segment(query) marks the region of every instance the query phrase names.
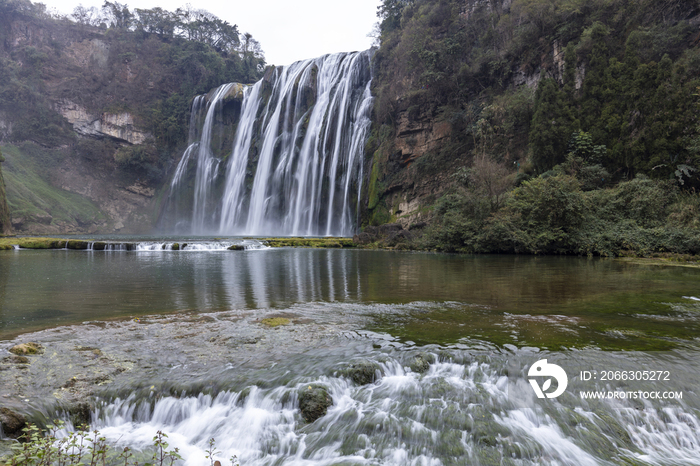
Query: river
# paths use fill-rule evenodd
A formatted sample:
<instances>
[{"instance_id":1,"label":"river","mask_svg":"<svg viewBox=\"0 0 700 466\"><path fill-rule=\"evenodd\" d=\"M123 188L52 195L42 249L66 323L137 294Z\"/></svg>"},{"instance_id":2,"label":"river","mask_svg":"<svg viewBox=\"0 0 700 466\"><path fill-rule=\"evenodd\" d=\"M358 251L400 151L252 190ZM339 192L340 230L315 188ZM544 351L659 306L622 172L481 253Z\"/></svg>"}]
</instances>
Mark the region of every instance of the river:
<instances>
[{"instance_id":1,"label":"river","mask_svg":"<svg viewBox=\"0 0 700 466\"><path fill-rule=\"evenodd\" d=\"M92 422L112 443L145 449L158 429L168 433L170 445L179 447L187 464L204 466L208 438L215 438L222 463L235 454L242 465L469 464L559 465L630 464L649 465L700 464L700 400L696 393L700 378L697 336L700 329L700 269L571 257L478 256L344 249L270 249L249 240L244 251L230 251L218 246L242 242L238 239L189 238L185 250L162 249L167 240L149 239L139 251L0 250L0 352L31 334L48 347L68 337L50 337L53 328L62 327L108 352L131 351L141 345L155 351L147 371L129 370L96 389ZM194 342L229 338L240 342L220 345L224 352L196 355L179 337L186 325L178 316L207 316L211 338L204 339L201 328ZM324 386L333 400L326 416L306 424L299 411L299 394L310 385ZM558 397L538 399L534 384L550 395L549 382L528 371L544 359L564 369L569 384ZM370 364L377 380L361 386L346 370L354 364ZM269 329L260 322L267 317L285 318L287 325ZM608 393L612 399L585 399L583 393ZM133 355L133 367L147 364ZM108 321L106 328L84 324ZM35 403L46 411L49 402ZM554 388L563 382L555 376Z\"/></svg>"}]
</instances>

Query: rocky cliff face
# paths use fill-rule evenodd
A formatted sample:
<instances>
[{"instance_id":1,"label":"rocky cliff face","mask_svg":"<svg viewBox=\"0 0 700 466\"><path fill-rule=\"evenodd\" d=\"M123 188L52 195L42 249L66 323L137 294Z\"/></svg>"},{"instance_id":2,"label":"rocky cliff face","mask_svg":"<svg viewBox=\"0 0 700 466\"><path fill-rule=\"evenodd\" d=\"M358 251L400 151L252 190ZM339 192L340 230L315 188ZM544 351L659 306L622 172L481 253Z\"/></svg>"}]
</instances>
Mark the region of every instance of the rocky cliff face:
<instances>
[{"instance_id":1,"label":"rocky cliff face","mask_svg":"<svg viewBox=\"0 0 700 466\"><path fill-rule=\"evenodd\" d=\"M159 183L154 179L147 180L120 169L115 156L122 147L154 146L155 139L131 109L128 96L136 77L129 71L130 63L115 64L115 57L111 52L113 39L104 30L21 15L6 15L0 18L4 31L0 58L10 82L5 90L10 95L28 84L37 91L30 95L21 95L0 105L0 140L8 159L5 165L7 196L12 209L11 222L16 232L38 234L143 231L151 227L154 195ZM110 106L119 110L108 111Z\"/></svg>"},{"instance_id":2,"label":"rocky cliff face","mask_svg":"<svg viewBox=\"0 0 700 466\"><path fill-rule=\"evenodd\" d=\"M135 125L133 115L127 112L117 113L103 113L99 115L90 114L86 108L68 100L61 100L56 103L55 108L73 127L73 129L79 136L100 139L111 138L120 143L143 144L153 138L151 134Z\"/></svg>"},{"instance_id":3,"label":"rocky cliff face","mask_svg":"<svg viewBox=\"0 0 700 466\"><path fill-rule=\"evenodd\" d=\"M150 231L156 222L158 196L186 143L189 106L192 98L226 82L258 78L261 74L257 57L246 61L236 53L226 53L205 44L176 37L122 29L105 29L49 18L28 2L0 4L0 142L7 159L4 168L7 196L14 228L19 233L132 233Z\"/></svg>"}]
</instances>

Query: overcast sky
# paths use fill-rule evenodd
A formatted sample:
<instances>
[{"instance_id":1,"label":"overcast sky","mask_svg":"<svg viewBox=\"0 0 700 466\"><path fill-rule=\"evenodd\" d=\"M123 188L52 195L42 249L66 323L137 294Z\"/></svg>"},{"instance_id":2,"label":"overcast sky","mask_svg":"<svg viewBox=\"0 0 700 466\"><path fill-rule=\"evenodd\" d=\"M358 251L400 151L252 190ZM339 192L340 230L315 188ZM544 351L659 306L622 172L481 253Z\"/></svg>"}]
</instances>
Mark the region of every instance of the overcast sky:
<instances>
[{"instance_id":1,"label":"overcast sky","mask_svg":"<svg viewBox=\"0 0 700 466\"><path fill-rule=\"evenodd\" d=\"M371 46L372 39L367 37L377 20L376 13L380 0L228 0L154 0L118 1L129 5L130 9L159 7L171 11L190 3L195 9L204 9L229 22L238 26L240 32L250 32L261 44L268 64L287 65L298 60L320 56L328 53L364 50ZM70 14L79 3L86 7L94 6L100 8L104 0L33 0L34 3L44 3L50 9L54 9L63 14Z\"/></svg>"}]
</instances>

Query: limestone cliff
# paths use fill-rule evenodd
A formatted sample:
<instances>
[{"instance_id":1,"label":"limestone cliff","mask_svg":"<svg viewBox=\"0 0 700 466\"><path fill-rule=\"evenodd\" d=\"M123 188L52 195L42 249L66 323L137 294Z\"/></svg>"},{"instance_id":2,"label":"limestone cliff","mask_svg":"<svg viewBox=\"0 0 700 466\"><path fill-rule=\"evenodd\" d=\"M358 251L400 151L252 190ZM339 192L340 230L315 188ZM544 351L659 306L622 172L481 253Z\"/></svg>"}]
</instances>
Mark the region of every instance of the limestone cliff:
<instances>
[{"instance_id":1,"label":"limestone cliff","mask_svg":"<svg viewBox=\"0 0 700 466\"><path fill-rule=\"evenodd\" d=\"M7 196L14 228L19 233L74 233L143 232L151 230L156 220L158 196L186 142L189 107L193 97L228 81L256 79L261 75L259 59L215 49L210 45L136 28L98 27L48 17L40 5L19 1L0 3L0 141L7 160L4 166Z\"/></svg>"}]
</instances>

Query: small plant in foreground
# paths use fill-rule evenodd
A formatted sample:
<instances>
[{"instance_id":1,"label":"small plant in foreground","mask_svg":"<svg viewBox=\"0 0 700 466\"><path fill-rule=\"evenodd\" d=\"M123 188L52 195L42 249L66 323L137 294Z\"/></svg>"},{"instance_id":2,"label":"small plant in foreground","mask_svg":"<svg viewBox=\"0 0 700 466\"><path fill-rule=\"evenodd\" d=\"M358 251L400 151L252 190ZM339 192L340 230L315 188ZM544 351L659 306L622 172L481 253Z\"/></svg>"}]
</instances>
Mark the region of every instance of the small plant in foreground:
<instances>
[{"instance_id":1,"label":"small plant in foreground","mask_svg":"<svg viewBox=\"0 0 700 466\"><path fill-rule=\"evenodd\" d=\"M12 454L0 458L0 466L173 466L176 461L183 460L178 449L168 450L167 434L161 431L157 432L153 439L154 452L150 460L140 465L135 454L129 447L125 447L119 454L111 448L97 430L91 431L83 427L65 437L57 438L57 434L64 426L64 422L56 421L54 425L48 425L43 432L36 426L31 424L24 428L20 441L12 445ZM213 455L222 453L215 450L215 441L212 437L209 441L206 458L214 465ZM240 466L236 455L230 458L231 466Z\"/></svg>"},{"instance_id":2,"label":"small plant in foreground","mask_svg":"<svg viewBox=\"0 0 700 466\"><path fill-rule=\"evenodd\" d=\"M210 460L210 464L211 466L215 466L214 455L220 454L221 452L216 450L215 445L215 440L216 439L212 438L208 440L208 448L204 451L208 454L204 457Z\"/></svg>"},{"instance_id":3,"label":"small plant in foreground","mask_svg":"<svg viewBox=\"0 0 700 466\"><path fill-rule=\"evenodd\" d=\"M168 452L167 447L170 445L164 440L168 437L166 434L159 430L153 438L154 446L156 447L156 451L153 456L154 466L172 466L175 461L182 459L178 448Z\"/></svg>"}]
</instances>

